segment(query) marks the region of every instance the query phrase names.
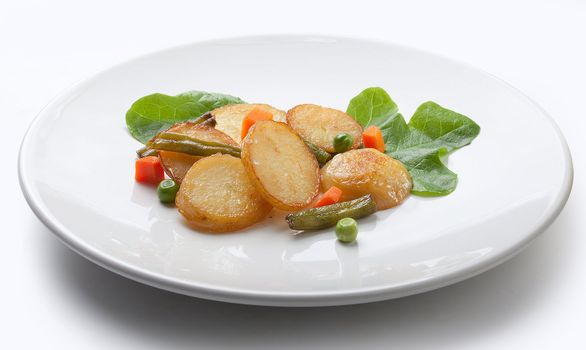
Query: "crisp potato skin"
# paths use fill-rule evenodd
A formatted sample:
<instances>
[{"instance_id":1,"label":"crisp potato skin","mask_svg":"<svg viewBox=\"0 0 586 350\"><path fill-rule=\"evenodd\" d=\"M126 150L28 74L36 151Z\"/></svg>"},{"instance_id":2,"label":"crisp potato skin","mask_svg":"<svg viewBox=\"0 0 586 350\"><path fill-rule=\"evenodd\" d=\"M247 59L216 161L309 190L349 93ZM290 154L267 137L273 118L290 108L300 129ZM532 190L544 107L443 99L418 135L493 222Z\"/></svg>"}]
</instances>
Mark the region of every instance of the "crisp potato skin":
<instances>
[{"instance_id":1,"label":"crisp potato skin","mask_svg":"<svg viewBox=\"0 0 586 350\"><path fill-rule=\"evenodd\" d=\"M260 108L273 114L273 120L276 121L285 122L285 112L267 104L234 104L228 105L216 109L211 112L216 121L216 129L220 130L228 135L237 142L240 143L241 139L241 133L242 121L251 110L255 108Z\"/></svg>"},{"instance_id":2,"label":"crisp potato skin","mask_svg":"<svg viewBox=\"0 0 586 350\"><path fill-rule=\"evenodd\" d=\"M186 174L191 167L194 163L202 158L201 156L195 156L187 154L177 152L165 151L160 150L158 153L162 165L167 175L174 180L179 183L181 183Z\"/></svg>"},{"instance_id":3,"label":"crisp potato skin","mask_svg":"<svg viewBox=\"0 0 586 350\"><path fill-rule=\"evenodd\" d=\"M235 231L254 224L262 220L271 211L271 205L263 199L249 178L240 159L225 154L216 154L196 162L187 173L176 197L176 205L179 211L193 228L203 231L214 232L220 232Z\"/></svg>"},{"instance_id":4,"label":"crisp potato skin","mask_svg":"<svg viewBox=\"0 0 586 350\"><path fill-rule=\"evenodd\" d=\"M260 121L255 123L242 143L242 160L249 176L255 184L262 196L276 208L284 210L297 210L305 207L310 204L319 191L319 166L316 159L304 142L287 124L273 121Z\"/></svg>"},{"instance_id":5,"label":"crisp potato skin","mask_svg":"<svg viewBox=\"0 0 586 350\"><path fill-rule=\"evenodd\" d=\"M223 143L224 144L238 147L240 145L234 141L231 137L220 130L206 124L196 124L192 122L183 122L175 124L165 132L172 132L181 134L189 136L203 141Z\"/></svg>"},{"instance_id":6,"label":"crisp potato skin","mask_svg":"<svg viewBox=\"0 0 586 350\"><path fill-rule=\"evenodd\" d=\"M216 142L234 146L239 146L232 138L220 131L208 125L197 124L190 122L182 122L174 125L166 131L190 136L203 141ZM175 152L165 151L158 152L163 167L167 175L177 182L181 182L192 165L202 157Z\"/></svg>"},{"instance_id":7,"label":"crisp potato skin","mask_svg":"<svg viewBox=\"0 0 586 350\"><path fill-rule=\"evenodd\" d=\"M371 193L377 205L377 210L387 209L398 205L410 194L412 187L412 181L409 173L402 163L385 154L373 149L367 148L345 152L337 155L321 169L321 185L323 192L335 185L343 191L342 200L346 201L360 197Z\"/></svg>"},{"instance_id":8,"label":"crisp potato skin","mask_svg":"<svg viewBox=\"0 0 586 350\"><path fill-rule=\"evenodd\" d=\"M303 104L294 107L287 112L286 117L287 123L305 140L331 153L335 152L333 145L333 141L336 135L340 133L347 133L351 135L354 141L351 148L355 149L360 146L362 139L362 128L352 117L341 111L312 104Z\"/></svg>"}]
</instances>

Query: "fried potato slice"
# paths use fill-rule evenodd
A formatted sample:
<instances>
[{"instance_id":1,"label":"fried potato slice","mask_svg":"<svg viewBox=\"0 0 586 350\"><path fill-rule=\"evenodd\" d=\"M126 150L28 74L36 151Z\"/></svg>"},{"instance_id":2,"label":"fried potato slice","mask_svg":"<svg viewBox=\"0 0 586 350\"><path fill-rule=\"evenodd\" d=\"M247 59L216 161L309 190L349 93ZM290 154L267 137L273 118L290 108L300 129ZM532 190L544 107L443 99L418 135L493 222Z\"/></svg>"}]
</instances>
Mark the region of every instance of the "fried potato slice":
<instances>
[{"instance_id":1,"label":"fried potato slice","mask_svg":"<svg viewBox=\"0 0 586 350\"><path fill-rule=\"evenodd\" d=\"M255 108L259 108L267 111L273 114L273 121L285 122L285 112L267 104L233 104L231 105L227 105L216 109L211 112L216 121L216 129L220 130L228 135L237 142L241 142L241 133L242 121L251 110Z\"/></svg>"},{"instance_id":2,"label":"fried potato slice","mask_svg":"<svg viewBox=\"0 0 586 350\"><path fill-rule=\"evenodd\" d=\"M229 145L238 147L238 145L232 138L220 131L208 125L197 124L190 122L182 122L174 125L166 131L190 136L203 141L223 143ZM163 167L167 175L176 181L180 183L183 179L187 172L195 162L203 157L174 152L166 151L159 151L158 153Z\"/></svg>"},{"instance_id":3,"label":"fried potato slice","mask_svg":"<svg viewBox=\"0 0 586 350\"><path fill-rule=\"evenodd\" d=\"M191 167L194 163L202 158L201 156L195 156L178 152L164 151L160 150L162 151L158 151L159 158L161 159L161 163L167 175L174 180L179 183L181 183L186 174Z\"/></svg>"},{"instance_id":4,"label":"fried potato slice","mask_svg":"<svg viewBox=\"0 0 586 350\"><path fill-rule=\"evenodd\" d=\"M181 185L176 198L176 205L179 211L187 221L189 225L199 230L211 232L222 232L238 230L254 224L262 220L271 211L271 205L263 199L259 192L250 180L240 159L224 154L216 154L209 157L204 158L195 163L187 173Z\"/></svg>"},{"instance_id":5,"label":"fried potato slice","mask_svg":"<svg viewBox=\"0 0 586 350\"><path fill-rule=\"evenodd\" d=\"M177 133L192 137L202 141L223 143L224 144L238 147L240 145L233 140L230 136L220 130L217 129L210 125L201 123L197 124L192 122L183 122L175 124L165 132L170 132Z\"/></svg>"},{"instance_id":6,"label":"fried potato slice","mask_svg":"<svg viewBox=\"0 0 586 350\"><path fill-rule=\"evenodd\" d=\"M361 143L362 128L352 117L341 111L312 104L303 104L294 107L287 112L286 117L287 123L305 140L331 153L335 152L333 145L333 141L336 135L340 133L348 133L353 137L353 141L352 149L358 148Z\"/></svg>"},{"instance_id":7,"label":"fried potato slice","mask_svg":"<svg viewBox=\"0 0 586 350\"><path fill-rule=\"evenodd\" d=\"M257 121L242 142L242 160L247 172L264 198L275 207L284 210L295 210L303 208L310 204L319 191L319 166L315 157L302 140L287 124L271 121Z\"/></svg>"},{"instance_id":8,"label":"fried potato slice","mask_svg":"<svg viewBox=\"0 0 586 350\"><path fill-rule=\"evenodd\" d=\"M409 173L402 163L385 154L373 149L365 148L338 154L321 169L321 187L324 192L332 186L340 188L343 192L341 200L345 201L357 198L367 194L372 194L379 210L390 208L399 204L410 194L412 187L412 181Z\"/></svg>"}]
</instances>

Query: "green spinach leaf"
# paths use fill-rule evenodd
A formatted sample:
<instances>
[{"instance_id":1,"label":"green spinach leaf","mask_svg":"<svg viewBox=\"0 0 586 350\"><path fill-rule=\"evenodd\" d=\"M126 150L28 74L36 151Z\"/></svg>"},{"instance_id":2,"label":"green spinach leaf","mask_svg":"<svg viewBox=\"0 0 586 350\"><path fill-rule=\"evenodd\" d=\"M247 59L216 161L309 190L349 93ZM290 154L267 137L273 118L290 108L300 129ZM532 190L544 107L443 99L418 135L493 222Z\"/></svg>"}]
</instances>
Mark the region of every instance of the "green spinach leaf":
<instances>
[{"instance_id":1,"label":"green spinach leaf","mask_svg":"<svg viewBox=\"0 0 586 350\"><path fill-rule=\"evenodd\" d=\"M442 161L449 153L470 143L480 133L480 127L468 117L442 107L434 102L426 102L420 105L408 123L404 119L386 92L379 88L368 88L352 100L346 112L352 116L364 127L374 124L380 127L386 146L385 153L401 161L406 167L410 173L414 182L413 193L422 196L436 196L447 195L455 190L457 183L457 175L446 167ZM386 107L380 105L377 101L386 101ZM373 92L375 96L364 98Z\"/></svg>"},{"instance_id":2,"label":"green spinach leaf","mask_svg":"<svg viewBox=\"0 0 586 350\"><path fill-rule=\"evenodd\" d=\"M132 136L139 141L144 144L153 137L160 131L165 130L175 123L196 118L207 112L219 107L230 104L246 103L239 98L229 95L199 91L190 91L175 96L171 96L163 94L157 93L145 96L134 102L126 114L126 124L129 131Z\"/></svg>"},{"instance_id":3,"label":"green spinach leaf","mask_svg":"<svg viewBox=\"0 0 586 350\"><path fill-rule=\"evenodd\" d=\"M352 116L365 128L371 125L375 125L382 129L384 123L390 118L398 113L398 107L385 90L379 87L371 87L364 90L350 101L346 113Z\"/></svg>"}]
</instances>

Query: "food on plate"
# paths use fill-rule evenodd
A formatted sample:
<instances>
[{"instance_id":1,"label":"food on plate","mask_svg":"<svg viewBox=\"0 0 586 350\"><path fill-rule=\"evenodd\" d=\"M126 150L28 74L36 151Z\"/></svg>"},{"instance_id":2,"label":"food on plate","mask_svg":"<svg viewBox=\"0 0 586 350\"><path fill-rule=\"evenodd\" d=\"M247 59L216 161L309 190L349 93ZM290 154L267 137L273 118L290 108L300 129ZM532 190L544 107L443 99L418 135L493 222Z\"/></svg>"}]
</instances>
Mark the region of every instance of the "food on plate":
<instances>
[{"instance_id":1,"label":"food on plate","mask_svg":"<svg viewBox=\"0 0 586 350\"><path fill-rule=\"evenodd\" d=\"M351 148L359 148L361 140L362 127L352 117L341 111L334 109L312 104L303 104L294 107L288 111L286 116L287 122L305 141L309 142L326 151L331 153L335 152L334 143L334 138L341 133L347 133L354 139Z\"/></svg>"},{"instance_id":2,"label":"food on plate","mask_svg":"<svg viewBox=\"0 0 586 350\"><path fill-rule=\"evenodd\" d=\"M319 207L327 205L335 204L335 203L339 202L342 196L342 190L337 187L333 186L332 186L319 197L318 201L315 203L313 207Z\"/></svg>"},{"instance_id":3,"label":"food on plate","mask_svg":"<svg viewBox=\"0 0 586 350\"><path fill-rule=\"evenodd\" d=\"M272 115L272 120L285 122L285 112L267 104L231 104L213 110L211 113L216 121L216 128L228 135L233 139L239 143L242 139L242 127L243 121L252 110L257 109L268 112Z\"/></svg>"},{"instance_id":4,"label":"food on plate","mask_svg":"<svg viewBox=\"0 0 586 350\"><path fill-rule=\"evenodd\" d=\"M175 201L177 208L191 226L199 230L213 232L222 232L239 230L262 220L271 211L271 205L263 199L260 193L253 184L246 172L241 159L223 154L216 154L200 160L193 165L184 178Z\"/></svg>"},{"instance_id":5,"label":"food on plate","mask_svg":"<svg viewBox=\"0 0 586 350\"><path fill-rule=\"evenodd\" d=\"M266 110L256 107L249 112L242 121L241 132L241 136L240 134L241 139L244 139L248 133L250 129L257 121L264 120L273 120L273 114Z\"/></svg>"},{"instance_id":6,"label":"food on plate","mask_svg":"<svg viewBox=\"0 0 586 350\"><path fill-rule=\"evenodd\" d=\"M318 193L319 189L319 165L315 157L300 137L287 124L273 121L258 121L252 128L242 143L242 161L250 177L264 198L275 207L284 210L298 210L309 205Z\"/></svg>"},{"instance_id":7,"label":"food on plate","mask_svg":"<svg viewBox=\"0 0 586 350\"><path fill-rule=\"evenodd\" d=\"M185 121L191 121L215 109L226 105L244 103L240 98L223 94L200 91L189 91L174 96L158 93L145 96L135 101L127 112L125 118L127 128L132 137L143 144L150 140L159 132L167 129L177 123Z\"/></svg>"},{"instance_id":8,"label":"food on plate","mask_svg":"<svg viewBox=\"0 0 586 350\"><path fill-rule=\"evenodd\" d=\"M351 243L355 241L357 237L358 229L358 225L356 221L352 218L348 217L341 219L337 222L335 230L337 238L340 242L345 243Z\"/></svg>"},{"instance_id":9,"label":"food on plate","mask_svg":"<svg viewBox=\"0 0 586 350\"><path fill-rule=\"evenodd\" d=\"M349 151L337 155L321 169L321 183L322 189L328 189L335 186L342 191L342 201L354 199L371 193L379 211L396 206L402 202L411 192L412 184L411 177L402 163L385 154L370 148Z\"/></svg>"},{"instance_id":10,"label":"food on plate","mask_svg":"<svg viewBox=\"0 0 586 350\"><path fill-rule=\"evenodd\" d=\"M195 122L183 122L175 124L168 129L165 130L158 133L150 142L165 134L173 134L188 137L199 140L203 142L211 142L223 144L231 146L238 147L238 144L230 137L216 128L212 123L207 121L213 121L214 119L207 114L197 119Z\"/></svg>"},{"instance_id":11,"label":"food on plate","mask_svg":"<svg viewBox=\"0 0 586 350\"><path fill-rule=\"evenodd\" d=\"M401 116L397 105L383 88L373 87L366 89L350 100L346 112L313 104L296 105L286 113L267 104L248 104L237 97L222 94L193 91L173 96L158 94L148 95L136 101L126 115L127 127L133 137L145 145L136 152L135 181L156 186L160 202L174 204L187 223L194 229L209 232L223 232L240 230L262 221L273 208L286 212L286 220L290 229L298 231L317 230L335 227L336 238L343 243L355 242L358 230L357 219L400 205L411 194L421 196L444 196L455 190L458 177L442 162L450 153L470 143L480 133L480 127L469 118L432 102L422 103L408 122Z\"/></svg>"},{"instance_id":12,"label":"food on plate","mask_svg":"<svg viewBox=\"0 0 586 350\"><path fill-rule=\"evenodd\" d=\"M325 163L332 158L332 154L329 153L309 142L305 141L305 143L316 158L321 167Z\"/></svg>"},{"instance_id":13,"label":"food on plate","mask_svg":"<svg viewBox=\"0 0 586 350\"><path fill-rule=\"evenodd\" d=\"M334 226L341 219L348 217L358 219L372 214L376 212L376 203L371 195L368 194L359 198L352 200L316 208L312 208L287 215L286 219L290 228L294 230L313 230L322 229Z\"/></svg>"},{"instance_id":14,"label":"food on plate","mask_svg":"<svg viewBox=\"0 0 586 350\"><path fill-rule=\"evenodd\" d=\"M228 154L236 157L240 157L240 150L238 147L212 141L205 141L189 136L175 133L165 132L161 132L155 136L155 138L148 142L147 146L156 150L163 150L188 154L199 156L209 156L218 153Z\"/></svg>"},{"instance_id":15,"label":"food on plate","mask_svg":"<svg viewBox=\"0 0 586 350\"><path fill-rule=\"evenodd\" d=\"M240 151L235 141L225 134L211 126L208 121L214 119L206 118L206 120L200 123L186 122L179 123L164 131L160 132L152 139L148 142L146 147L138 151L139 156L149 151L157 152L163 166L167 175L176 181L181 182L186 173L193 164L204 156L211 155L218 153L224 153L239 157Z\"/></svg>"},{"instance_id":16,"label":"food on plate","mask_svg":"<svg viewBox=\"0 0 586 350\"><path fill-rule=\"evenodd\" d=\"M371 87L364 90L350 101L346 111L365 129L372 125L377 126L381 131L384 141L384 152L394 158L402 162L411 175L413 182L412 194L420 196L446 196L455 190L457 185L457 175L446 167L444 161L448 154L471 143L480 133L480 126L469 118L430 101L420 104L408 123L399 112L398 107L385 90L379 87Z\"/></svg>"},{"instance_id":17,"label":"food on plate","mask_svg":"<svg viewBox=\"0 0 586 350\"><path fill-rule=\"evenodd\" d=\"M340 133L334 137L333 145L335 153L342 153L347 151L353 148L354 140L353 136L347 133Z\"/></svg>"},{"instance_id":18,"label":"food on plate","mask_svg":"<svg viewBox=\"0 0 586 350\"><path fill-rule=\"evenodd\" d=\"M179 189L179 184L174 181L175 180L169 179L165 179L158 184L157 192L159 199L162 203L174 203L175 201L176 195Z\"/></svg>"},{"instance_id":19,"label":"food on plate","mask_svg":"<svg viewBox=\"0 0 586 350\"><path fill-rule=\"evenodd\" d=\"M172 179L179 183L181 183L187 172L195 162L204 157L201 156L194 156L189 154L177 152L165 151L158 151L158 156L164 169L166 174Z\"/></svg>"},{"instance_id":20,"label":"food on plate","mask_svg":"<svg viewBox=\"0 0 586 350\"><path fill-rule=\"evenodd\" d=\"M137 157L140 158L151 156L158 156L158 151L147 147L148 146L144 146L136 151Z\"/></svg>"},{"instance_id":21,"label":"food on plate","mask_svg":"<svg viewBox=\"0 0 586 350\"><path fill-rule=\"evenodd\" d=\"M159 158L155 156L149 156L140 158L135 161L135 181L142 183L154 185L158 185L160 181L164 180L164 170L162 166Z\"/></svg>"},{"instance_id":22,"label":"food on plate","mask_svg":"<svg viewBox=\"0 0 586 350\"><path fill-rule=\"evenodd\" d=\"M382 133L380 129L374 125L370 125L362 134L363 144L365 148L372 148L377 150L380 152L385 152L385 145Z\"/></svg>"}]
</instances>

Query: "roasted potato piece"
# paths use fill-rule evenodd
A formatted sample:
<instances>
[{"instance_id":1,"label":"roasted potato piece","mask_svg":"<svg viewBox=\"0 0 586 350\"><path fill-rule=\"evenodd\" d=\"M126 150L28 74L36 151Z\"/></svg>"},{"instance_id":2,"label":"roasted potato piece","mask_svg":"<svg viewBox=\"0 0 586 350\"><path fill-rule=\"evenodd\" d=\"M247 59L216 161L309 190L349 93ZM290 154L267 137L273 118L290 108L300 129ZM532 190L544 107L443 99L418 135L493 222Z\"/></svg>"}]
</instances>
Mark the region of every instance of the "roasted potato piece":
<instances>
[{"instance_id":1,"label":"roasted potato piece","mask_svg":"<svg viewBox=\"0 0 586 350\"><path fill-rule=\"evenodd\" d=\"M367 194L372 194L379 211L399 205L410 193L412 188L412 181L409 173L402 163L385 154L373 149L366 148L346 152L337 155L321 169L321 187L324 192L333 185L344 191L341 200L345 201L357 198Z\"/></svg>"},{"instance_id":2,"label":"roasted potato piece","mask_svg":"<svg viewBox=\"0 0 586 350\"><path fill-rule=\"evenodd\" d=\"M242 152L241 157L247 172L264 198L275 207L284 210L295 210L300 209L310 204L319 191L319 167L316 158L303 141L287 124L273 121L257 121L242 142Z\"/></svg>"},{"instance_id":3,"label":"roasted potato piece","mask_svg":"<svg viewBox=\"0 0 586 350\"><path fill-rule=\"evenodd\" d=\"M190 136L198 139L204 141L221 143L237 147L238 145L232 138L208 125L201 124L197 124L190 122L182 122L174 125L166 131ZM187 172L196 161L203 157L168 151L158 151L159 157L167 175L176 181L181 182Z\"/></svg>"},{"instance_id":4,"label":"roasted potato piece","mask_svg":"<svg viewBox=\"0 0 586 350\"><path fill-rule=\"evenodd\" d=\"M264 200L248 176L240 159L225 154L217 154L212 156L201 159L190 168L182 182L176 198L176 205L179 211L191 226L199 230L213 232L222 232L239 230L262 220L271 210L270 204Z\"/></svg>"},{"instance_id":5,"label":"roasted potato piece","mask_svg":"<svg viewBox=\"0 0 586 350\"><path fill-rule=\"evenodd\" d=\"M294 107L287 112L286 117L287 123L305 140L331 153L335 152L333 141L336 135L340 133L349 133L353 138L353 143L351 149L358 148L361 143L362 127L351 117L342 111L311 104L302 104Z\"/></svg>"},{"instance_id":6,"label":"roasted potato piece","mask_svg":"<svg viewBox=\"0 0 586 350\"><path fill-rule=\"evenodd\" d=\"M202 158L201 156L195 156L187 154L175 152L167 151L158 151L159 158L161 159L161 163L167 175L177 182L181 183L186 174L195 162Z\"/></svg>"},{"instance_id":7,"label":"roasted potato piece","mask_svg":"<svg viewBox=\"0 0 586 350\"><path fill-rule=\"evenodd\" d=\"M237 147L240 146L230 136L219 130L209 125L205 124L197 124L190 122L184 122L175 124L164 132L169 132L181 134L189 136L202 141L215 142L221 143Z\"/></svg>"},{"instance_id":8,"label":"roasted potato piece","mask_svg":"<svg viewBox=\"0 0 586 350\"><path fill-rule=\"evenodd\" d=\"M273 114L273 120L276 121L285 122L285 112L267 104L234 104L228 105L216 109L211 112L216 121L216 129L220 130L228 135L237 142L241 142L241 130L242 122L246 115L254 108L260 108L268 111Z\"/></svg>"}]
</instances>

